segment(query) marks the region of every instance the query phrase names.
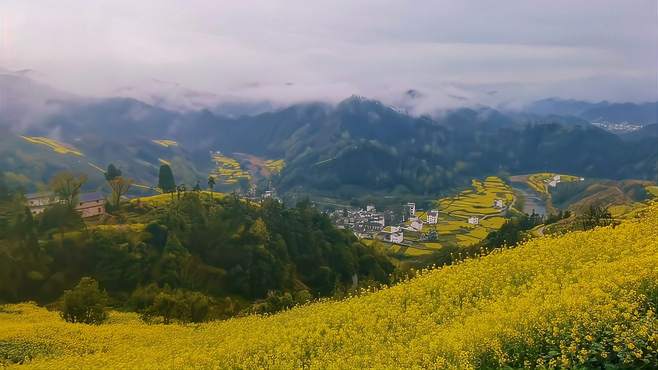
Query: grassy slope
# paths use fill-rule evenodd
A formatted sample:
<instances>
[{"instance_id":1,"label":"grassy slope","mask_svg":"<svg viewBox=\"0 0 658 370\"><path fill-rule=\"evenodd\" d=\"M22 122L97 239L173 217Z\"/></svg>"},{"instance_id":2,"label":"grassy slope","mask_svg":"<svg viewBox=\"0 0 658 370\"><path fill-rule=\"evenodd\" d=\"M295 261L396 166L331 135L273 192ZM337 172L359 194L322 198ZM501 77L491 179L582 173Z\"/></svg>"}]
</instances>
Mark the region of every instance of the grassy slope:
<instances>
[{"instance_id":1,"label":"grassy slope","mask_svg":"<svg viewBox=\"0 0 658 370\"><path fill-rule=\"evenodd\" d=\"M0 313L0 343L17 343L54 356L37 358L31 365L41 368L118 367L230 367L249 368L262 367L283 368L316 367L343 368L366 367L484 367L548 364L567 366L597 360L627 361L636 367L646 360L655 365L658 342L658 322L648 300L658 301L658 206L652 206L640 221L630 220L617 227L567 234L559 237L535 239L518 248L433 271L385 290L338 302L317 303L268 317L249 317L194 326L141 325L134 314L113 314L111 324L96 326L63 323L57 315L30 305L9 306L4 309L23 313Z\"/></svg>"}]
</instances>

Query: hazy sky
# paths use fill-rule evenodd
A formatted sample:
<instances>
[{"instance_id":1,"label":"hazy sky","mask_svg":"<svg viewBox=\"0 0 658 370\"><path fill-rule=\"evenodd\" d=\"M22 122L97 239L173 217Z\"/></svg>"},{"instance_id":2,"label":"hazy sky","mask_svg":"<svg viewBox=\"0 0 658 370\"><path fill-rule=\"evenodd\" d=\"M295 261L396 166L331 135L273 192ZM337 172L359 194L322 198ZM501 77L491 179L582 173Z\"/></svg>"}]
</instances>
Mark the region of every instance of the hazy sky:
<instances>
[{"instance_id":1,"label":"hazy sky","mask_svg":"<svg viewBox=\"0 0 658 370\"><path fill-rule=\"evenodd\" d=\"M440 102L445 96L487 101L548 96L620 100L658 100L658 13L656 0L456 0L452 1L394 0L228 0L129 0L94 1L90 0L1 0L0 5L0 67L11 69L35 69L59 88L83 94L107 94L124 85L138 85L151 79L174 81L194 90L292 100L324 98L335 99L355 94L392 99L409 88L418 89Z\"/></svg>"}]
</instances>

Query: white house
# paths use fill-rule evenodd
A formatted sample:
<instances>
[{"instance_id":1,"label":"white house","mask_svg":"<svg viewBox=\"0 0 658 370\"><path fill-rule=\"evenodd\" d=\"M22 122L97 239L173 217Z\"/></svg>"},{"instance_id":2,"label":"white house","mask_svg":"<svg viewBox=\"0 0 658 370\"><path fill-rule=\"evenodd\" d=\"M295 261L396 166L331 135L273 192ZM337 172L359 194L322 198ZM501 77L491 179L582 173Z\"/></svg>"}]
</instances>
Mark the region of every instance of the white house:
<instances>
[{"instance_id":1,"label":"white house","mask_svg":"<svg viewBox=\"0 0 658 370\"><path fill-rule=\"evenodd\" d=\"M421 231L423 227L423 223L419 218L415 217L411 219L410 220L409 228L415 231Z\"/></svg>"},{"instance_id":2,"label":"white house","mask_svg":"<svg viewBox=\"0 0 658 370\"><path fill-rule=\"evenodd\" d=\"M475 216L472 216L468 218L468 223L472 225L478 225L479 223L479 218Z\"/></svg>"},{"instance_id":3,"label":"white house","mask_svg":"<svg viewBox=\"0 0 658 370\"><path fill-rule=\"evenodd\" d=\"M402 243L404 240L404 236L403 232L400 227L394 226L384 228L381 232L377 235L382 239L387 242L394 243Z\"/></svg>"},{"instance_id":4,"label":"white house","mask_svg":"<svg viewBox=\"0 0 658 370\"><path fill-rule=\"evenodd\" d=\"M552 180L547 184L551 187L556 187L558 182L556 180Z\"/></svg>"},{"instance_id":5,"label":"white house","mask_svg":"<svg viewBox=\"0 0 658 370\"><path fill-rule=\"evenodd\" d=\"M367 205L366 208L366 212L375 212L376 210L375 206L373 205Z\"/></svg>"},{"instance_id":6,"label":"white house","mask_svg":"<svg viewBox=\"0 0 658 370\"><path fill-rule=\"evenodd\" d=\"M432 210L427 213L427 223L430 224L437 224L438 220L438 211L436 210Z\"/></svg>"},{"instance_id":7,"label":"white house","mask_svg":"<svg viewBox=\"0 0 658 370\"><path fill-rule=\"evenodd\" d=\"M414 202L410 202L406 204L407 209L408 207L409 214L411 217L415 216L416 210L416 206Z\"/></svg>"},{"instance_id":8,"label":"white house","mask_svg":"<svg viewBox=\"0 0 658 370\"><path fill-rule=\"evenodd\" d=\"M498 209L502 209L505 208L505 205L503 200L501 199L495 199L494 202L494 208Z\"/></svg>"},{"instance_id":9,"label":"white house","mask_svg":"<svg viewBox=\"0 0 658 370\"><path fill-rule=\"evenodd\" d=\"M96 192L94 193L85 193L80 195L78 201L75 208L81 215L84 218L102 215L105 214L105 199L101 193Z\"/></svg>"},{"instance_id":10,"label":"white house","mask_svg":"<svg viewBox=\"0 0 658 370\"><path fill-rule=\"evenodd\" d=\"M39 214L43 212L45 208L51 205L55 204L59 202L59 198L55 194L51 192L43 192L41 193L34 193L26 195L27 203L28 207L33 215Z\"/></svg>"},{"instance_id":11,"label":"white house","mask_svg":"<svg viewBox=\"0 0 658 370\"><path fill-rule=\"evenodd\" d=\"M75 208L81 215L84 218L105 214L105 197L100 193L96 192L94 193L84 193L79 195ZM33 215L42 213L47 207L62 202L53 192L45 192L43 193L35 193L26 195L28 207Z\"/></svg>"}]
</instances>

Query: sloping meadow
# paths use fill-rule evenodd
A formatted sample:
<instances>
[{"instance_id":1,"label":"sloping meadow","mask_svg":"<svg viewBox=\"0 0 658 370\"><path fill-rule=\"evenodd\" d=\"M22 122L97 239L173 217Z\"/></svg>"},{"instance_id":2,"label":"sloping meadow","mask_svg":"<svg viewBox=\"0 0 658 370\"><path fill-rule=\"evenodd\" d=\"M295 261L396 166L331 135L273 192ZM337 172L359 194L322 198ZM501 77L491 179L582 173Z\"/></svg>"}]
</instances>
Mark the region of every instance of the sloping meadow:
<instances>
[{"instance_id":1,"label":"sloping meadow","mask_svg":"<svg viewBox=\"0 0 658 370\"><path fill-rule=\"evenodd\" d=\"M564 367L600 366L607 363L630 367L657 367L658 323L655 316L655 306L658 301L658 206L652 206L639 219L629 220L616 227L535 239L518 248L499 251L485 257L430 271L393 287L344 300L319 302L268 317L254 316L198 325L147 325L140 322L135 314L113 313L109 323L98 326L65 323L53 312L28 304L5 306L0 310L0 360L40 368L166 368L170 367L229 368L354 368L362 367L425 368Z\"/></svg>"}]
</instances>

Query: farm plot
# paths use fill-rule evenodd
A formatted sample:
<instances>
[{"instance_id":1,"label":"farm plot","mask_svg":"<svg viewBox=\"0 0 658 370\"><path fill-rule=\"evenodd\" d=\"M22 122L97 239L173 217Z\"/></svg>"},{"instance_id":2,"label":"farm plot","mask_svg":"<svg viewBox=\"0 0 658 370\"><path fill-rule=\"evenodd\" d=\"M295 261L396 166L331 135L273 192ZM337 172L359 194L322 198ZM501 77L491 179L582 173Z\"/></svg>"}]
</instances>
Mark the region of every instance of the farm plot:
<instances>
[{"instance_id":1,"label":"farm plot","mask_svg":"<svg viewBox=\"0 0 658 370\"><path fill-rule=\"evenodd\" d=\"M164 139L161 139L157 140L152 140L152 142L161 146L165 147L169 147L178 146L178 144L176 141Z\"/></svg>"},{"instance_id":2,"label":"farm plot","mask_svg":"<svg viewBox=\"0 0 658 370\"><path fill-rule=\"evenodd\" d=\"M79 156L84 156L81 152L74 148L68 145L47 137L27 136L20 136L29 143L47 146L49 148L53 151L60 154L69 154Z\"/></svg>"},{"instance_id":3,"label":"farm plot","mask_svg":"<svg viewBox=\"0 0 658 370\"><path fill-rule=\"evenodd\" d=\"M527 183L532 189L541 194L549 195L549 185L552 181L561 182L570 182L581 181L581 178L576 176L562 174L550 173L535 173L527 176Z\"/></svg>"},{"instance_id":4,"label":"farm plot","mask_svg":"<svg viewBox=\"0 0 658 370\"><path fill-rule=\"evenodd\" d=\"M237 184L241 181L251 181L251 174L247 171L241 168L240 164L233 158L217 153L212 155L212 160L216 163L216 167L211 176L214 176L219 184L229 185L233 185Z\"/></svg>"},{"instance_id":5,"label":"farm plot","mask_svg":"<svg viewBox=\"0 0 658 370\"><path fill-rule=\"evenodd\" d=\"M513 191L503 180L497 177L489 177L482 181L473 179L471 188L461 192L456 196L439 199L436 203L439 214L439 218L437 224L428 224L427 211L417 211L416 216L424 222L421 233L426 235L435 234L435 240L420 242L424 246L430 248L434 244L467 246L485 239L489 232L499 229L505 223L504 212L514 201Z\"/></svg>"}]
</instances>

